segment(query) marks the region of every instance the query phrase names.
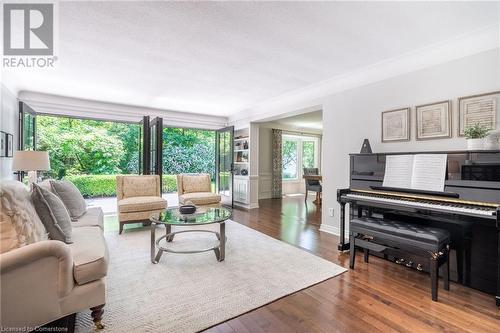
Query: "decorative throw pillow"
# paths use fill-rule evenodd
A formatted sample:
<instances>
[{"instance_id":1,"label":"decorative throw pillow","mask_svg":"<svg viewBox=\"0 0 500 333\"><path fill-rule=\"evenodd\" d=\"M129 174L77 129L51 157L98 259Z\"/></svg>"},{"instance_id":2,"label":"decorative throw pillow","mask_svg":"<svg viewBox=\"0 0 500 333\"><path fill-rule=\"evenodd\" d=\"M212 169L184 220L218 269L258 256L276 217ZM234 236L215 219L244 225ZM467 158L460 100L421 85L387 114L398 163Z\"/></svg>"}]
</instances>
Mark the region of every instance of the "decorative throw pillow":
<instances>
[{"instance_id":1,"label":"decorative throw pillow","mask_svg":"<svg viewBox=\"0 0 500 333\"><path fill-rule=\"evenodd\" d=\"M207 192L211 192L211 186L210 175L206 174L201 174L199 175L185 175L182 180L184 193Z\"/></svg>"},{"instance_id":2,"label":"decorative throw pillow","mask_svg":"<svg viewBox=\"0 0 500 333\"><path fill-rule=\"evenodd\" d=\"M66 181L62 181L50 180L50 184L52 189L52 192L59 197L66 207L69 213L72 220L76 220L83 216L86 212L86 203L83 197L78 189L72 182Z\"/></svg>"},{"instance_id":3,"label":"decorative throw pillow","mask_svg":"<svg viewBox=\"0 0 500 333\"><path fill-rule=\"evenodd\" d=\"M72 243L72 230L71 219L67 210L63 202L56 195L41 187L35 184L33 186L32 200L37 213L48 232L50 239L62 241L66 243Z\"/></svg>"},{"instance_id":4,"label":"decorative throw pillow","mask_svg":"<svg viewBox=\"0 0 500 333\"><path fill-rule=\"evenodd\" d=\"M47 239L47 233L32 204L29 192L26 186L21 182L8 180L8 181L0 181L0 253L8 252L9 250Z\"/></svg>"}]
</instances>

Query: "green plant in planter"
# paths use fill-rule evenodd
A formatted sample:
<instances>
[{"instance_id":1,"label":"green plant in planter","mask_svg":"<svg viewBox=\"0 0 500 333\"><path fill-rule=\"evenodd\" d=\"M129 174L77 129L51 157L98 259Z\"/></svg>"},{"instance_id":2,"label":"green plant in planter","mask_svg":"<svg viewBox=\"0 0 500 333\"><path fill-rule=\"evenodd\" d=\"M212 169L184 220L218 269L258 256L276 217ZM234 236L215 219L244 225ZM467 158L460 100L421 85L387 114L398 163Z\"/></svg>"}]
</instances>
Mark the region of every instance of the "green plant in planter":
<instances>
[{"instance_id":1,"label":"green plant in planter","mask_svg":"<svg viewBox=\"0 0 500 333\"><path fill-rule=\"evenodd\" d=\"M464 132L466 139L480 139L484 138L488 135L489 129L486 127L478 123L477 123L472 126L466 128Z\"/></svg>"}]
</instances>

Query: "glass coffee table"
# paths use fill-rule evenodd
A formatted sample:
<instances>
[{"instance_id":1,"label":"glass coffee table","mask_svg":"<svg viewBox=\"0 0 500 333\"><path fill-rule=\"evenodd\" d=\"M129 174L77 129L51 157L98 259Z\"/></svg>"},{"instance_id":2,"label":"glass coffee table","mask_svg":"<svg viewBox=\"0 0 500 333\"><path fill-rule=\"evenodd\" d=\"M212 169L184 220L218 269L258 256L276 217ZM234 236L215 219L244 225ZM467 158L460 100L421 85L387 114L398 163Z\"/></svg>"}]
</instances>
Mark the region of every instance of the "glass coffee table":
<instances>
[{"instance_id":1,"label":"glass coffee table","mask_svg":"<svg viewBox=\"0 0 500 333\"><path fill-rule=\"evenodd\" d=\"M167 209L159 213L153 214L150 219L151 223L151 259L152 263L157 264L164 252L189 254L192 253L198 253L212 251L214 252L218 261L223 261L225 258L225 246L226 242L225 229L225 224L226 220L230 219L232 215L232 211L228 208L222 207L199 207L195 213L185 215L180 213L178 208ZM195 232L211 233L215 234L218 240L218 244L214 247L198 250L187 250L179 251L166 247L167 244L173 241L176 234L184 233ZM172 226L181 226L188 227L212 224L219 224L219 232L210 230L190 229L182 230L174 232L170 231ZM156 226L160 224L166 227L166 234L156 239ZM165 246L160 245L161 240L165 240Z\"/></svg>"}]
</instances>

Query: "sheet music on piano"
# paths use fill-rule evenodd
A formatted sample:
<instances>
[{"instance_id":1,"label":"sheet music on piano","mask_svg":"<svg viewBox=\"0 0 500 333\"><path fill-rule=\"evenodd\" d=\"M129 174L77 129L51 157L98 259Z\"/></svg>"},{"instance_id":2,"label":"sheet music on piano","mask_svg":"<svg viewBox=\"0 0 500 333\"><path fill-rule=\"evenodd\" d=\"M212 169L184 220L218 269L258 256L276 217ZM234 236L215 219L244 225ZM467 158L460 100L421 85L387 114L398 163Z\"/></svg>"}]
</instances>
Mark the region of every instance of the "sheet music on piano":
<instances>
[{"instance_id":1,"label":"sheet music on piano","mask_svg":"<svg viewBox=\"0 0 500 333\"><path fill-rule=\"evenodd\" d=\"M446 172L447 154L418 154L414 155L393 155L387 156L386 162L386 166L383 184L384 187L390 187L412 189L443 192L444 188L445 178Z\"/></svg>"}]
</instances>

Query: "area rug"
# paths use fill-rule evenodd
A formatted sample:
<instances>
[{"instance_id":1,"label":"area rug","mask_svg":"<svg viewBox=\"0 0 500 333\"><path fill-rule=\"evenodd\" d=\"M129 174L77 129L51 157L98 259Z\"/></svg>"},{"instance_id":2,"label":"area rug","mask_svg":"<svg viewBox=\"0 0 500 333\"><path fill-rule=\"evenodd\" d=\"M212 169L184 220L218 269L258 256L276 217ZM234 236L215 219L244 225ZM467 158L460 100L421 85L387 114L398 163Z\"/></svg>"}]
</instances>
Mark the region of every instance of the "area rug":
<instances>
[{"instance_id":1,"label":"area rug","mask_svg":"<svg viewBox=\"0 0 500 333\"><path fill-rule=\"evenodd\" d=\"M178 254L164 253L159 264L151 264L150 259L150 232L148 227L119 235L115 232L105 234L110 252L110 265L107 280L107 299L103 321L106 326L104 332L197 332L242 314L300 290L345 272L344 268L307 252L232 221L227 221L226 226L226 261L218 262L213 252L197 254ZM177 248L210 248L216 239L213 234L203 233L177 234L173 245ZM77 314L76 333L94 331L89 312ZM165 233L164 228L158 227L156 235Z\"/></svg>"}]
</instances>

